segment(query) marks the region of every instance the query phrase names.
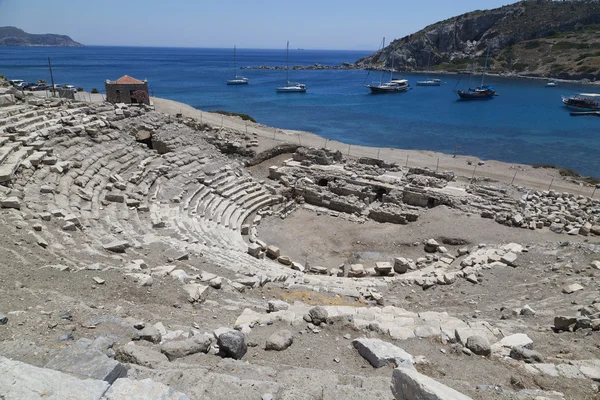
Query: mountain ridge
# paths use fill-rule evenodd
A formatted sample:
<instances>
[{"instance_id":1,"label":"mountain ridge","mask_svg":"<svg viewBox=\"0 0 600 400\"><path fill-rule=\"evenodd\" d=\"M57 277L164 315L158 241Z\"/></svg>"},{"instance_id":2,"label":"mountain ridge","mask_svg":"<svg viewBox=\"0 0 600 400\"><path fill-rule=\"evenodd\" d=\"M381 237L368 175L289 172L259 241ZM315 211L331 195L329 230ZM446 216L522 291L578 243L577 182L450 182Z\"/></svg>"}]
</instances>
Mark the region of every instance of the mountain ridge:
<instances>
[{"instance_id":1,"label":"mountain ridge","mask_svg":"<svg viewBox=\"0 0 600 400\"><path fill-rule=\"evenodd\" d=\"M13 26L4 26L0 28L0 46L45 46L68 47L83 47L83 45L75 41L66 35L50 34L31 34Z\"/></svg>"},{"instance_id":2,"label":"mountain ridge","mask_svg":"<svg viewBox=\"0 0 600 400\"><path fill-rule=\"evenodd\" d=\"M431 70L460 71L469 70L473 62L482 67L486 49L490 47L490 69L497 73L568 79L600 79L600 3L594 0L551 1L547 0L528 0L489 10L477 10L434 23L415 33L393 41L385 48L355 62L356 67L390 68L393 54L395 66L402 70L413 71L426 69L429 54L431 54Z\"/></svg>"}]
</instances>

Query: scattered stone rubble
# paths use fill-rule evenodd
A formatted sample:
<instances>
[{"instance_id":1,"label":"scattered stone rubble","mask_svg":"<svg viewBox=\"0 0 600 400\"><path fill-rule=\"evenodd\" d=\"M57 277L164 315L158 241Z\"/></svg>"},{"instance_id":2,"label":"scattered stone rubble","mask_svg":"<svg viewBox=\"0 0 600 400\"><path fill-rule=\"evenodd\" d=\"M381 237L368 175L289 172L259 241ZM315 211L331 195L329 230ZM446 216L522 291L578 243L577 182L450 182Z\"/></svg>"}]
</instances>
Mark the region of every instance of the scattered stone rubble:
<instances>
[{"instance_id":1,"label":"scattered stone rubble","mask_svg":"<svg viewBox=\"0 0 600 400\"><path fill-rule=\"evenodd\" d=\"M543 191L529 191L516 200L507 195L507 191L488 186L471 185L467 190L472 194L480 196L485 201L479 201L475 206L481 209L481 217L493 219L498 223L519 228L535 230L546 228L558 234L565 233L569 235L598 235L600 231L600 200L580 195L577 196L569 193L560 193L553 190Z\"/></svg>"},{"instance_id":2,"label":"scattered stone rubble","mask_svg":"<svg viewBox=\"0 0 600 400\"><path fill-rule=\"evenodd\" d=\"M428 208L444 205L467 212L479 212L483 218L491 218L504 225L529 229L549 229L553 232L587 236L600 234L600 200L566 193L558 193L554 190L529 192L518 198L510 190L479 183L472 183L464 189L455 182L456 178L452 172L437 172L424 168L404 168L375 159L363 158L356 160L345 159L341 153L322 149L311 149L301 148L282 167L272 166L268 176L282 185L291 197L308 204L347 214L366 217L376 221L403 224L416 221L421 213Z\"/></svg>"}]
</instances>

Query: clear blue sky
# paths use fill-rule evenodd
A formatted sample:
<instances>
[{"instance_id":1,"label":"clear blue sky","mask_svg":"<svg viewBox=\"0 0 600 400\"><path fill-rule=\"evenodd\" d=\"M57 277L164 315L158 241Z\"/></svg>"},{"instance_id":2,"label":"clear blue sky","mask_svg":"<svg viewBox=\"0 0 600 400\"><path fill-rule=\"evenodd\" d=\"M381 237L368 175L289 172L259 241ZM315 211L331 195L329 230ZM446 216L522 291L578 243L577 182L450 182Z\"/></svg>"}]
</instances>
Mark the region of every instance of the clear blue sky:
<instances>
[{"instance_id":1,"label":"clear blue sky","mask_svg":"<svg viewBox=\"0 0 600 400\"><path fill-rule=\"evenodd\" d=\"M52 33L65 34L86 45L161 46L186 47L229 47L235 44L239 47L252 48L283 48L287 39L293 48L320 49L377 49L383 35L388 41L417 31L429 24L472 10L493 8L515 2L511 0L424 0L414 1L382 0L378 1L352 0L306 0L294 1L272 0L44 0L0 0L0 26L15 26L31 33Z\"/></svg>"}]
</instances>

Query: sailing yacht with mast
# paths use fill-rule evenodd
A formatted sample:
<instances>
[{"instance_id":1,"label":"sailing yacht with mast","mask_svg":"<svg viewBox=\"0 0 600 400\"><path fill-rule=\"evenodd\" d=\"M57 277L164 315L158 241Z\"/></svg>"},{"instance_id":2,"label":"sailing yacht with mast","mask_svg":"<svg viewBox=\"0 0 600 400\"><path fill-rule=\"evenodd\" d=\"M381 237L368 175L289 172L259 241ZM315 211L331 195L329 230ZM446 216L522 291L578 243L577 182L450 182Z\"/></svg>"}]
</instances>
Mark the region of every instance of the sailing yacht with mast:
<instances>
[{"instance_id":1,"label":"sailing yacht with mast","mask_svg":"<svg viewBox=\"0 0 600 400\"><path fill-rule=\"evenodd\" d=\"M439 79L431 79L431 81L428 77L430 66L431 57L431 53L430 51L428 58L428 63L426 73L426 79L423 81L417 81L416 84L418 86L440 86L441 84L441 80Z\"/></svg>"},{"instance_id":2,"label":"sailing yacht with mast","mask_svg":"<svg viewBox=\"0 0 600 400\"><path fill-rule=\"evenodd\" d=\"M238 76L237 74L236 65L236 47L234 44L234 64L233 62L234 70L234 78L229 80L227 80L227 85L247 85L249 82L248 78L242 76Z\"/></svg>"},{"instance_id":3,"label":"sailing yacht with mast","mask_svg":"<svg viewBox=\"0 0 600 400\"><path fill-rule=\"evenodd\" d=\"M481 85L474 89L470 88L466 91L456 90L453 91L459 95L460 99L465 100L490 99L497 95L493 86L484 86L484 82L485 74L487 69L489 54L489 48L488 46L485 64L482 75Z\"/></svg>"},{"instance_id":4,"label":"sailing yacht with mast","mask_svg":"<svg viewBox=\"0 0 600 400\"><path fill-rule=\"evenodd\" d=\"M286 84L283 86L277 86L276 90L278 94L279 93L306 93L307 89L306 85L300 83L294 82L289 82L289 42L288 40L286 50Z\"/></svg>"},{"instance_id":5,"label":"sailing yacht with mast","mask_svg":"<svg viewBox=\"0 0 600 400\"><path fill-rule=\"evenodd\" d=\"M364 86L370 89L372 94L389 93L402 92L407 90L410 86L407 80L403 79L393 79L394 67L394 61L395 57L394 52L394 48L392 45L392 65L390 73L390 81L383 83L384 70L381 71L381 75L379 84L364 84ZM385 36L382 42L382 54L385 47Z\"/></svg>"}]
</instances>

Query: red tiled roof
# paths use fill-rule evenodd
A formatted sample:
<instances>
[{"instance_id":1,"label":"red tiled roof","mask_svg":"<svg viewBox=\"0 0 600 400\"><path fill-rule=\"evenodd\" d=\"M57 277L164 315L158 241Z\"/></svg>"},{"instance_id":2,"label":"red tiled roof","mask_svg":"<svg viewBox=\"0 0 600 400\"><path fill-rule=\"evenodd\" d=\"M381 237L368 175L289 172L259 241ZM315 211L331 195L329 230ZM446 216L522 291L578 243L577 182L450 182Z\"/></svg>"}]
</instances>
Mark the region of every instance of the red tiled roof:
<instances>
[{"instance_id":1,"label":"red tiled roof","mask_svg":"<svg viewBox=\"0 0 600 400\"><path fill-rule=\"evenodd\" d=\"M124 75L124 76L111 83L120 84L141 84L145 83L145 82L131 77L127 75Z\"/></svg>"}]
</instances>

